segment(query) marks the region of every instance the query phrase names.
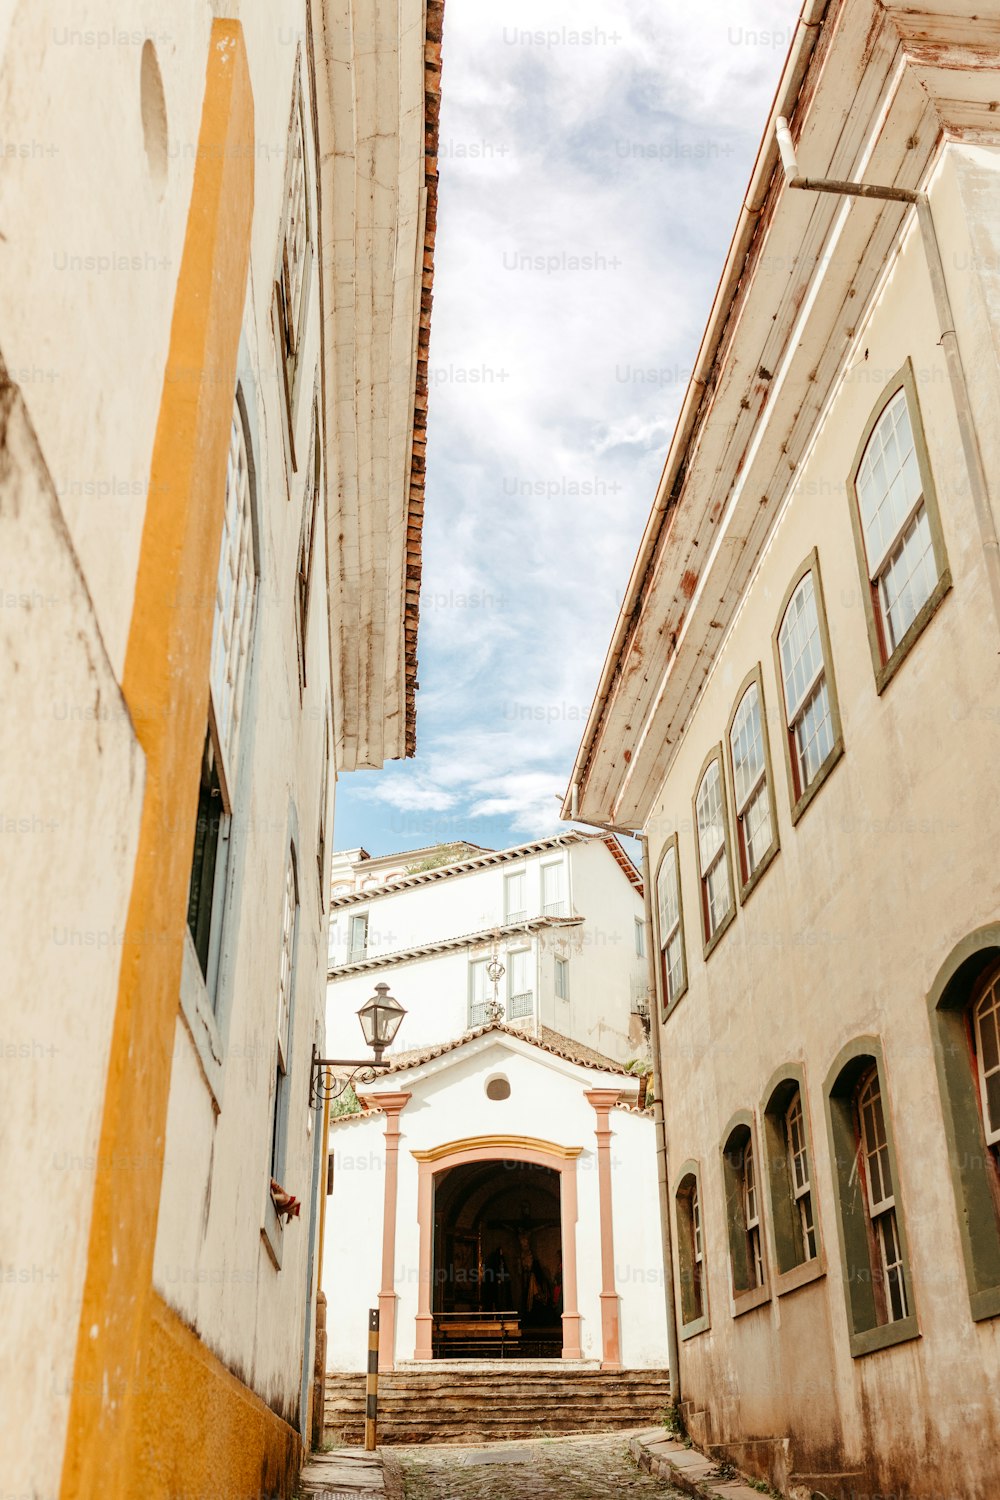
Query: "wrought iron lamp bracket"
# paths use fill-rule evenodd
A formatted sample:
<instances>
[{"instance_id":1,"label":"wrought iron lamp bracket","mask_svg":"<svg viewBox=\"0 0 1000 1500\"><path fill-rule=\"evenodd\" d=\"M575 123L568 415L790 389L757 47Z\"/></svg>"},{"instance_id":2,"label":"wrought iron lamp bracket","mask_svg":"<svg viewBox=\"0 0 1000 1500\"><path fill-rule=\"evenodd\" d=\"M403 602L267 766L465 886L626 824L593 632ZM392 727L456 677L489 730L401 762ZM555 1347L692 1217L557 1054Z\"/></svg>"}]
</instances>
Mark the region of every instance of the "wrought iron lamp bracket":
<instances>
[{"instance_id":1,"label":"wrought iron lamp bracket","mask_svg":"<svg viewBox=\"0 0 1000 1500\"><path fill-rule=\"evenodd\" d=\"M375 1060L340 1059L320 1058L313 1047L310 1092L310 1107L315 1108L340 1097L356 1082L365 1084L373 1082L379 1074L392 1066L389 1062L381 1060L377 1050ZM331 1073L331 1068L346 1068L353 1069L346 1077L338 1078Z\"/></svg>"}]
</instances>

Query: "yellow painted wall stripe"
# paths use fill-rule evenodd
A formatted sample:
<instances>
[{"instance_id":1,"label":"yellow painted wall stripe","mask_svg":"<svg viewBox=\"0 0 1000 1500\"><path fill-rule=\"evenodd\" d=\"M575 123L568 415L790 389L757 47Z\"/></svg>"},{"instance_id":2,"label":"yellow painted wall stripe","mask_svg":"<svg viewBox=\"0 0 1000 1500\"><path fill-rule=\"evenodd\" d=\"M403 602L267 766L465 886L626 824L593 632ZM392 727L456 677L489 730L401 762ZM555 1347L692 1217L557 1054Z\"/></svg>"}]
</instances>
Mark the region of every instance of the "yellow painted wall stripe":
<instances>
[{"instance_id":1,"label":"yellow painted wall stripe","mask_svg":"<svg viewBox=\"0 0 1000 1500\"><path fill-rule=\"evenodd\" d=\"M242 29L236 21L216 20L212 25L197 156L158 420L122 687L146 760L146 785L113 1029L61 1487L62 1500L101 1496L105 1500L133 1493L130 1470L145 1346L151 1337L153 1261L201 753L206 722L213 597L222 526L226 465L240 330L247 282L253 203L254 109Z\"/></svg>"}]
</instances>

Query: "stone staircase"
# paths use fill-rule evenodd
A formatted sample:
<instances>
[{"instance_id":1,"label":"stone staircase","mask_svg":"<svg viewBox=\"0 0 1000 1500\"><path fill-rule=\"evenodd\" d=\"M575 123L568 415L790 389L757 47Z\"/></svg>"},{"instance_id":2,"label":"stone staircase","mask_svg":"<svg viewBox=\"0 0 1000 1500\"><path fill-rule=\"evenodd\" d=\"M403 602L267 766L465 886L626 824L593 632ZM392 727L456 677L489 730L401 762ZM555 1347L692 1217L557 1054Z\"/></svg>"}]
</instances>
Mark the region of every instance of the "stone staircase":
<instances>
[{"instance_id":1,"label":"stone staircase","mask_svg":"<svg viewBox=\"0 0 1000 1500\"><path fill-rule=\"evenodd\" d=\"M669 1403L669 1373L665 1370L601 1371L596 1365L530 1364L520 1361L486 1364L458 1361L437 1361L416 1367L410 1366L379 1376L379 1444L463 1443L562 1435L579 1432L605 1432L660 1425ZM332 1371L327 1374L325 1417L328 1441L349 1446L363 1442L365 1375Z\"/></svg>"}]
</instances>

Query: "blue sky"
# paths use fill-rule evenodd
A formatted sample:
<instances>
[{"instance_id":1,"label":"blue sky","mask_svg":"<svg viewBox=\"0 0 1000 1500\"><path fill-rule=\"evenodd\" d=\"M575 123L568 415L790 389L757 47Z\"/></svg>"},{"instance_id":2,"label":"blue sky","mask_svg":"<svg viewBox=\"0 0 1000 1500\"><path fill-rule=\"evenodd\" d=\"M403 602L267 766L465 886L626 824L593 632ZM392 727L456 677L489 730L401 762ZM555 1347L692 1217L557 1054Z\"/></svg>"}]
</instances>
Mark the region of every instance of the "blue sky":
<instances>
[{"instance_id":1,"label":"blue sky","mask_svg":"<svg viewBox=\"0 0 1000 1500\"><path fill-rule=\"evenodd\" d=\"M335 847L364 846L374 855L462 838L496 848L555 830L558 811L798 12L797 0L716 0L696 7L659 0L448 0L445 18L439 212L430 359L430 407L415 759L340 778L336 804Z\"/></svg>"}]
</instances>

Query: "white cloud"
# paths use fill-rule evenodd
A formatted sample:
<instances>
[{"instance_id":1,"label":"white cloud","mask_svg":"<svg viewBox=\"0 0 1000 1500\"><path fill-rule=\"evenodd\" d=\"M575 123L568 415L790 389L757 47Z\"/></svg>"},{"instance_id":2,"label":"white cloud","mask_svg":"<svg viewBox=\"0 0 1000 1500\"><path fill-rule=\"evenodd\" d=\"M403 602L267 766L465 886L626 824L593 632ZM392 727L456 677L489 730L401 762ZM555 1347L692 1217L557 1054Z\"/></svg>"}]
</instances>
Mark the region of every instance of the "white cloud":
<instances>
[{"instance_id":1,"label":"white cloud","mask_svg":"<svg viewBox=\"0 0 1000 1500\"><path fill-rule=\"evenodd\" d=\"M448 0L444 42L441 195L436 251L416 762L339 784L354 840L393 848L401 826L378 821L387 813L414 812L424 843L432 820L442 837L469 836L487 819L499 839L543 831L554 823L655 488L797 13L796 0L718 0L697 10L645 0L508 0L502 8L479 0ZM521 32L554 34L540 43L518 39ZM589 31L604 40L572 42L570 36Z\"/></svg>"}]
</instances>

